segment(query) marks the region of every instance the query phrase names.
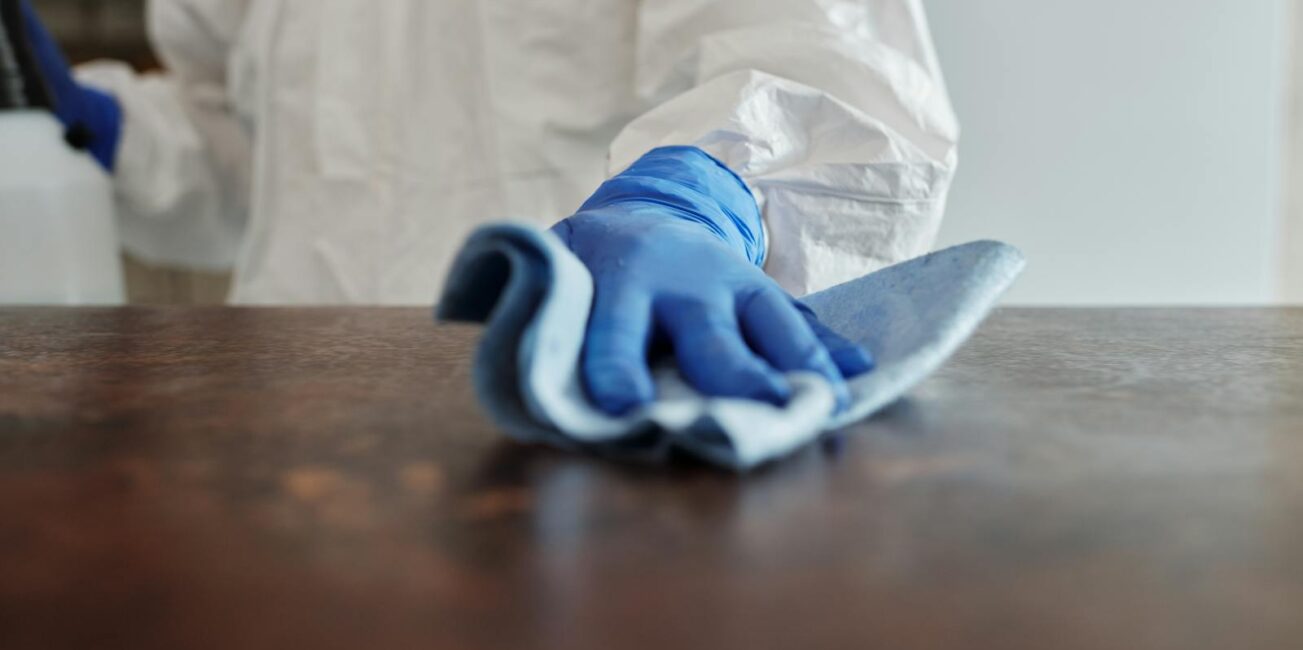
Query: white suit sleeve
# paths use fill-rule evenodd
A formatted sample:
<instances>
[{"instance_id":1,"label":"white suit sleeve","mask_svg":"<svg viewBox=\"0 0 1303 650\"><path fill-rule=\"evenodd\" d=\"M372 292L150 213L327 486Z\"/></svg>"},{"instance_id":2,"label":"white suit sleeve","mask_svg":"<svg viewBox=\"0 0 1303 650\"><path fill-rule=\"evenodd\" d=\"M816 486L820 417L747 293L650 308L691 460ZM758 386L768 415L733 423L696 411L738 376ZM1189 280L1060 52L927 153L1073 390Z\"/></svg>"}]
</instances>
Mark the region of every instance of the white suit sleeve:
<instances>
[{"instance_id":1,"label":"white suit sleeve","mask_svg":"<svg viewBox=\"0 0 1303 650\"><path fill-rule=\"evenodd\" d=\"M618 172L651 148L673 144L698 145L728 165L747 182L762 208L769 236L768 273L795 295L810 293L928 251L936 236L956 162L957 126L933 50L921 0L647 0L639 7L637 89L640 97L656 106L627 125L611 146L611 172Z\"/></svg>"},{"instance_id":2,"label":"white suit sleeve","mask_svg":"<svg viewBox=\"0 0 1303 650\"><path fill-rule=\"evenodd\" d=\"M236 115L228 88L227 67L235 39L243 24L249 0L151 0L148 11L148 30L167 72L138 75L123 63L95 62L78 69L79 81L111 91L123 106L124 124L113 176L117 192L120 232L125 248L146 262L205 270L229 269L240 243L247 218L251 156L250 136Z\"/></svg>"}]
</instances>

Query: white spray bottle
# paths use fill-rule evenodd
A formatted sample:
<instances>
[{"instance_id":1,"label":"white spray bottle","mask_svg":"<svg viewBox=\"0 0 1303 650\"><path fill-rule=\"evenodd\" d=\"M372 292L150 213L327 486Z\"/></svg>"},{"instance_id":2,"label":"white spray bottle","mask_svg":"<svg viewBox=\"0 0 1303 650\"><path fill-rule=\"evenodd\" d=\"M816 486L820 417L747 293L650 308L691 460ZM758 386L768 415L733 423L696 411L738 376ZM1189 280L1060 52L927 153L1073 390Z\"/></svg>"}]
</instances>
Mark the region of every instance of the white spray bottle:
<instances>
[{"instance_id":1,"label":"white spray bottle","mask_svg":"<svg viewBox=\"0 0 1303 650\"><path fill-rule=\"evenodd\" d=\"M73 149L65 140L64 129L51 111L45 85L27 47L18 0L0 0L0 304L112 305L124 303L125 296L110 180L88 154Z\"/></svg>"}]
</instances>

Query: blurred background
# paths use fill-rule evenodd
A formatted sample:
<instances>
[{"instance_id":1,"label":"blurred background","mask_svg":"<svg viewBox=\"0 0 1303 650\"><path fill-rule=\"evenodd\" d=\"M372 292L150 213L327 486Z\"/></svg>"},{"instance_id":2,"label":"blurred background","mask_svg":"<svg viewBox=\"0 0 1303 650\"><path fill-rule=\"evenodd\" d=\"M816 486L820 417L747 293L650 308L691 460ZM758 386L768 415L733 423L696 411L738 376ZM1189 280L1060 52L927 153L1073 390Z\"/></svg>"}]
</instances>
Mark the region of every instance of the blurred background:
<instances>
[{"instance_id":1,"label":"blurred background","mask_svg":"<svg viewBox=\"0 0 1303 650\"><path fill-rule=\"evenodd\" d=\"M1291 152L1302 146L1300 106L1289 81L1300 76L1290 44L1298 14L1291 0L1104 0L1048 3L1040 0L925 0L953 99L964 128L961 163L940 245L996 237L1021 246L1032 264L1008 300L1016 304L1250 304L1303 302L1303 197L1293 190L1303 167L1290 164ZM113 56L144 68L154 65L143 29L143 0L35 0L73 59ZM128 261L129 294L134 302L220 302L226 292L224 277L150 268Z\"/></svg>"},{"instance_id":2,"label":"blurred background","mask_svg":"<svg viewBox=\"0 0 1303 650\"><path fill-rule=\"evenodd\" d=\"M1298 212L1286 215L1285 176L1291 3L1286 0L1096 0L1089 2L1044 2L1040 0L928 0L935 40L963 129L960 162L941 244L996 237L1020 245L1032 264L1009 297L1011 302L1066 304L1260 303L1303 300L1303 266L1288 267L1287 237L1299 251Z\"/></svg>"},{"instance_id":3,"label":"blurred background","mask_svg":"<svg viewBox=\"0 0 1303 650\"><path fill-rule=\"evenodd\" d=\"M105 57L132 62L142 68L152 67L155 60L146 39L144 20L145 0L34 0L33 3L70 58L77 60Z\"/></svg>"},{"instance_id":4,"label":"blurred background","mask_svg":"<svg viewBox=\"0 0 1303 650\"><path fill-rule=\"evenodd\" d=\"M144 21L146 0L33 0L33 4L70 59L77 63L99 58L110 58L128 62L141 71L155 69L159 66L148 40ZM229 277L223 275L152 267L126 256L124 267L129 302L140 304L220 304L225 302L229 287Z\"/></svg>"}]
</instances>

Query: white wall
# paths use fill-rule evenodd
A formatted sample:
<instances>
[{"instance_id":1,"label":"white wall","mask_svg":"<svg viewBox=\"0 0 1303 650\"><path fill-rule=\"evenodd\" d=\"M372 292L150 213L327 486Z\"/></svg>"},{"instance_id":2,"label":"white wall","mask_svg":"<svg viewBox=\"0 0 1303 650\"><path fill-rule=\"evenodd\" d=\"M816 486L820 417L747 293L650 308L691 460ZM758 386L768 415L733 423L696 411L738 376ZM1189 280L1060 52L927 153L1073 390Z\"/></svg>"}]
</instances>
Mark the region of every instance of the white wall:
<instances>
[{"instance_id":1,"label":"white wall","mask_svg":"<svg viewBox=\"0 0 1303 650\"><path fill-rule=\"evenodd\" d=\"M940 244L995 237L1017 244L1029 255L1029 270L1010 296L1010 302L1041 304L1180 304L1269 302L1277 297L1277 247L1287 0L1068 0L926 0L936 41L964 132L960 166Z\"/></svg>"},{"instance_id":2,"label":"white wall","mask_svg":"<svg viewBox=\"0 0 1303 650\"><path fill-rule=\"evenodd\" d=\"M1291 15L1290 52L1288 70L1289 99L1286 117L1288 135L1284 179L1285 208L1282 216L1281 245L1278 250L1281 258L1281 280L1280 293L1285 302L1303 305L1303 48L1299 42L1299 35L1303 35L1303 0L1287 0Z\"/></svg>"}]
</instances>

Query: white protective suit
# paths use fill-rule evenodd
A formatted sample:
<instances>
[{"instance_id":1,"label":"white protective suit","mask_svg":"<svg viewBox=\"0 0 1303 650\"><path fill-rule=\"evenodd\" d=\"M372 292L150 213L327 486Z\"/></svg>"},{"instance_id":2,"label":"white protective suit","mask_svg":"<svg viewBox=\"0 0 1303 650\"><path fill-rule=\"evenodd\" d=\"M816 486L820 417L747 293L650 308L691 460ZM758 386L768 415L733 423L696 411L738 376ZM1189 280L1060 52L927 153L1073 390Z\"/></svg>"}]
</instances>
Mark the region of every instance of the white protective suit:
<instances>
[{"instance_id":1,"label":"white protective suit","mask_svg":"<svg viewBox=\"0 0 1303 650\"><path fill-rule=\"evenodd\" d=\"M82 80L117 94L126 116L116 172L124 241L131 252L149 262L208 269L236 266L232 300L239 303L431 303L455 250L473 226L511 216L547 225L572 213L603 179L658 145L696 144L744 177L762 207L769 234L768 273L798 296L925 252L935 238L956 162L957 128L919 0L156 0L149 7L149 28L168 73L138 77L121 64L97 63L80 71Z\"/></svg>"}]
</instances>

